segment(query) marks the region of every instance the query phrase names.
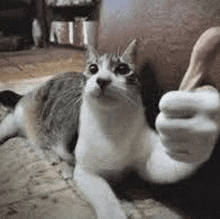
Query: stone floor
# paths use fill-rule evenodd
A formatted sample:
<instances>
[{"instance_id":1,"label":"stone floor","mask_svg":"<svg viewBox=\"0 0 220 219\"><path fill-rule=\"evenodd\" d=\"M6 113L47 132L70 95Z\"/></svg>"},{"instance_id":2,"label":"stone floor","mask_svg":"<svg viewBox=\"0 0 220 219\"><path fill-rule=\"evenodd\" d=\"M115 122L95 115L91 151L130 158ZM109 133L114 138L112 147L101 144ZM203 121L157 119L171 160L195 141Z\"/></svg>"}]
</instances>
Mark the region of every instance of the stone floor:
<instances>
[{"instance_id":1,"label":"stone floor","mask_svg":"<svg viewBox=\"0 0 220 219\"><path fill-rule=\"evenodd\" d=\"M67 164L63 162L59 162L55 159L36 147L31 146L27 140L22 138L17 137L9 139L0 148L0 218L11 219L70 219L91 219L96 218L95 213L89 203L78 190L74 182L66 178L66 173L68 170ZM52 75L57 72L66 71L82 71L84 64L84 55L82 50L62 48L54 48L0 54L0 90L9 88L21 93L25 93L38 83L48 79ZM131 202L122 201L122 204L129 218L137 219L158 218L180 218L180 216L158 202L150 198L141 200L137 199ZM8 108L0 107L0 116L1 120L8 112Z\"/></svg>"}]
</instances>

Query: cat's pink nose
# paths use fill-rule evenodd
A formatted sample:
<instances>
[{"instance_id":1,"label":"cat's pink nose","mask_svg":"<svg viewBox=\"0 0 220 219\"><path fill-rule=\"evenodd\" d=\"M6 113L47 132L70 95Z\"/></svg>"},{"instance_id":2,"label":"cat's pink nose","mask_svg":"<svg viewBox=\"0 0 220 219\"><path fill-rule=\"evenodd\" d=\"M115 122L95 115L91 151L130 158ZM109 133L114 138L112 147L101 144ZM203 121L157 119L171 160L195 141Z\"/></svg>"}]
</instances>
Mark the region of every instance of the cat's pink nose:
<instances>
[{"instance_id":1,"label":"cat's pink nose","mask_svg":"<svg viewBox=\"0 0 220 219\"><path fill-rule=\"evenodd\" d=\"M99 88L103 89L108 86L111 82L111 80L110 79L102 78L98 77L100 78L97 78L97 84L101 87Z\"/></svg>"}]
</instances>

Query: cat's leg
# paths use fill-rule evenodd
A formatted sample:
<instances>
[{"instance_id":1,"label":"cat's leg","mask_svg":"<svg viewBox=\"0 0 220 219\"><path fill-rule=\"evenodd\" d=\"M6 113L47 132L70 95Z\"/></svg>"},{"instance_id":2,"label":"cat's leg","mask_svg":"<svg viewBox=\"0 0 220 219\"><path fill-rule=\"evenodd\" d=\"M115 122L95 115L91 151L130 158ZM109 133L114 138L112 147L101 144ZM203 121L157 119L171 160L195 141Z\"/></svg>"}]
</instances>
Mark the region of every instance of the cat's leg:
<instances>
[{"instance_id":1,"label":"cat's leg","mask_svg":"<svg viewBox=\"0 0 220 219\"><path fill-rule=\"evenodd\" d=\"M146 162L143 162L139 169L139 173L144 180L152 182L161 184L174 183L186 178L193 174L199 167L202 163L192 163L182 162L174 159L169 156L166 149L162 143L159 137L156 133L152 133L151 140L154 144L151 153Z\"/></svg>"},{"instance_id":2,"label":"cat's leg","mask_svg":"<svg viewBox=\"0 0 220 219\"><path fill-rule=\"evenodd\" d=\"M18 131L18 130L14 125L14 115L12 114L8 114L10 115L7 115L5 119L1 122L0 127L0 144L1 144L10 137L16 135Z\"/></svg>"},{"instance_id":3,"label":"cat's leg","mask_svg":"<svg viewBox=\"0 0 220 219\"><path fill-rule=\"evenodd\" d=\"M0 123L0 143L2 143L10 137L18 135L18 134L25 135L24 126L24 120L23 122L24 115L23 108L20 104L20 106L17 106L14 112L7 115L5 119Z\"/></svg>"},{"instance_id":4,"label":"cat's leg","mask_svg":"<svg viewBox=\"0 0 220 219\"><path fill-rule=\"evenodd\" d=\"M59 163L62 171L62 177L65 179L71 179L73 178L73 174L75 162L75 158L74 155L69 152L68 153L67 147L64 143L60 143L52 146L51 150L45 150L45 152L49 161L53 163Z\"/></svg>"},{"instance_id":5,"label":"cat's leg","mask_svg":"<svg viewBox=\"0 0 220 219\"><path fill-rule=\"evenodd\" d=\"M74 172L74 180L76 181L77 185L81 191L89 200L94 208L96 212L97 216L98 219L125 219L127 218L125 213L122 209L119 201L116 197L109 185L104 179L97 175L81 168L80 165L76 165Z\"/></svg>"},{"instance_id":6,"label":"cat's leg","mask_svg":"<svg viewBox=\"0 0 220 219\"><path fill-rule=\"evenodd\" d=\"M70 164L70 165L74 165L74 158L73 154L70 153L67 149L67 145L64 143L60 143L58 144L53 146L52 149L61 159L62 160L63 160Z\"/></svg>"}]
</instances>

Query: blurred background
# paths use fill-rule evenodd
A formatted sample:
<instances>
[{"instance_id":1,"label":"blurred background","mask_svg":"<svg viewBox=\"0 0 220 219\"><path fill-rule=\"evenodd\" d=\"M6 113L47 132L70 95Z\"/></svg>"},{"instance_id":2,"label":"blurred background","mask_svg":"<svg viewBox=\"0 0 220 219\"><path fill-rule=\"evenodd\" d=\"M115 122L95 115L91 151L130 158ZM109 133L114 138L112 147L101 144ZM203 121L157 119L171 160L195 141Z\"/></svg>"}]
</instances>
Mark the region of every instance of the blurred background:
<instances>
[{"instance_id":1,"label":"blurred background","mask_svg":"<svg viewBox=\"0 0 220 219\"><path fill-rule=\"evenodd\" d=\"M83 49L89 44L97 48L102 52L117 52L124 49L135 37L139 41L138 60L138 68L143 69L148 62L154 69L156 79L163 90L177 89L189 63L190 55L194 44L201 34L207 29L214 26L218 26L220 22L220 2L216 0L123 0L119 1L115 0L2 0L0 3L0 51L11 51L29 49L35 47L47 47L50 45L70 45L76 49ZM219 87L220 78L216 76L219 63L218 58L210 72L210 81Z\"/></svg>"}]
</instances>

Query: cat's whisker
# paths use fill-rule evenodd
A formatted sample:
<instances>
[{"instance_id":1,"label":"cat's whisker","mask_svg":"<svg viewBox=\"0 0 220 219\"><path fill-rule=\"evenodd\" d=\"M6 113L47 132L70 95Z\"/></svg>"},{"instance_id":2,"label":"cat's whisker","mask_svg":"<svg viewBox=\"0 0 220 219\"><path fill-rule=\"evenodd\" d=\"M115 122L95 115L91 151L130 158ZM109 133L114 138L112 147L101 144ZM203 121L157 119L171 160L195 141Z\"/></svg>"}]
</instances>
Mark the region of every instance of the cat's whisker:
<instances>
[{"instance_id":1,"label":"cat's whisker","mask_svg":"<svg viewBox=\"0 0 220 219\"><path fill-rule=\"evenodd\" d=\"M118 96L121 97L122 100L124 100L130 105L136 106L137 104L137 103L133 97L134 97L134 94L132 98L130 94L129 96L128 93L121 92L119 89L120 92L118 92Z\"/></svg>"},{"instance_id":2,"label":"cat's whisker","mask_svg":"<svg viewBox=\"0 0 220 219\"><path fill-rule=\"evenodd\" d=\"M81 93L82 91L82 89L81 89L77 87L78 88L71 88L62 92L60 92L60 95L73 94L71 93L76 92Z\"/></svg>"},{"instance_id":3,"label":"cat's whisker","mask_svg":"<svg viewBox=\"0 0 220 219\"><path fill-rule=\"evenodd\" d=\"M65 99L69 97L72 98L76 96L80 96L82 92L80 89L70 89L67 91L62 93L62 91L59 95L59 98L65 98ZM54 98L56 98L55 96Z\"/></svg>"},{"instance_id":4,"label":"cat's whisker","mask_svg":"<svg viewBox=\"0 0 220 219\"><path fill-rule=\"evenodd\" d=\"M122 97L122 101L124 99L126 102L134 106L135 106L139 103L137 99L137 90L135 89L132 90L127 88L128 87L123 86L119 86L119 85L123 85L122 83L120 84L114 85L114 90L116 91L117 95Z\"/></svg>"},{"instance_id":5,"label":"cat's whisker","mask_svg":"<svg viewBox=\"0 0 220 219\"><path fill-rule=\"evenodd\" d=\"M128 98L128 96L126 99L127 103L132 104L130 105L136 106L137 105L137 101L136 103L132 98Z\"/></svg>"},{"instance_id":6,"label":"cat's whisker","mask_svg":"<svg viewBox=\"0 0 220 219\"><path fill-rule=\"evenodd\" d=\"M80 98L79 100L75 101L76 100L69 101L66 105L66 107L71 107L72 109L76 107L77 107L81 100Z\"/></svg>"},{"instance_id":7,"label":"cat's whisker","mask_svg":"<svg viewBox=\"0 0 220 219\"><path fill-rule=\"evenodd\" d=\"M74 85L71 87L67 89L65 89L65 90L60 92L60 95L63 95L70 92L74 92L73 91L81 93L83 88L84 88L85 84L84 80L81 80L80 84L78 86L74 86Z\"/></svg>"},{"instance_id":8,"label":"cat's whisker","mask_svg":"<svg viewBox=\"0 0 220 219\"><path fill-rule=\"evenodd\" d=\"M60 95L60 99L64 99L62 98L69 99L74 99L81 95L81 93L69 92L71 93L61 96Z\"/></svg>"},{"instance_id":9,"label":"cat's whisker","mask_svg":"<svg viewBox=\"0 0 220 219\"><path fill-rule=\"evenodd\" d=\"M67 104L67 106L71 106L72 105L72 107L74 107L74 108L81 104L81 101L82 101L82 97L79 97L78 99L75 100L75 99L72 99L72 101L71 101ZM73 104L73 105L72 104Z\"/></svg>"},{"instance_id":10,"label":"cat's whisker","mask_svg":"<svg viewBox=\"0 0 220 219\"><path fill-rule=\"evenodd\" d=\"M79 98L74 102L73 101L74 105L75 106L81 104L82 98L81 97Z\"/></svg>"},{"instance_id":11,"label":"cat's whisker","mask_svg":"<svg viewBox=\"0 0 220 219\"><path fill-rule=\"evenodd\" d=\"M135 85L128 85L127 83L125 87L124 84L121 82L117 84L116 87L122 90L126 91L126 93L130 93L136 95L137 93L137 86Z\"/></svg>"}]
</instances>

